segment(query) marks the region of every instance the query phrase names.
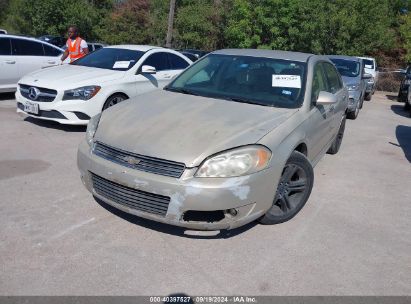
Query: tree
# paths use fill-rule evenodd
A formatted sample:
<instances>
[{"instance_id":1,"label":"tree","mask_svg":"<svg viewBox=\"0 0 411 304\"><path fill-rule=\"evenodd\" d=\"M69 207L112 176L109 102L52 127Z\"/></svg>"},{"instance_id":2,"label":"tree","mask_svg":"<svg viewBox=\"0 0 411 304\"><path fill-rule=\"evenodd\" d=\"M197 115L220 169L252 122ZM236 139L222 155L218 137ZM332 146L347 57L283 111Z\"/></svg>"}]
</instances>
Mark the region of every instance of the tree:
<instances>
[{"instance_id":1,"label":"tree","mask_svg":"<svg viewBox=\"0 0 411 304\"><path fill-rule=\"evenodd\" d=\"M170 0L170 6L168 18L168 24L166 40L166 47L171 48L171 44L173 31L174 15L175 11L175 0Z\"/></svg>"}]
</instances>

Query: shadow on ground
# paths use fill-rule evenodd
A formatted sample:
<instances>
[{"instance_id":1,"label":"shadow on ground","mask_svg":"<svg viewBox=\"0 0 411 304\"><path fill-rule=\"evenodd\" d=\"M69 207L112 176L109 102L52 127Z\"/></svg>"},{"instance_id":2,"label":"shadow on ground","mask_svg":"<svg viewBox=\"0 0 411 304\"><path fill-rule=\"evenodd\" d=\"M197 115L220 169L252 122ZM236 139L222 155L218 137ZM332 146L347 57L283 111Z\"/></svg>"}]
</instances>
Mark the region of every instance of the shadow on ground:
<instances>
[{"instance_id":1,"label":"shadow on ground","mask_svg":"<svg viewBox=\"0 0 411 304\"><path fill-rule=\"evenodd\" d=\"M402 149L407 160L411 163L411 128L410 126L398 125L396 128L396 135L399 145Z\"/></svg>"},{"instance_id":2,"label":"shadow on ground","mask_svg":"<svg viewBox=\"0 0 411 304\"><path fill-rule=\"evenodd\" d=\"M409 117L411 116L409 111L404 110L404 106L402 105L391 105L391 109L395 114L405 117Z\"/></svg>"},{"instance_id":3,"label":"shadow on ground","mask_svg":"<svg viewBox=\"0 0 411 304\"><path fill-rule=\"evenodd\" d=\"M233 237L238 235L246 231L251 229L257 225L257 222L253 222L232 230L221 230L218 234L214 235L201 235L200 231L198 235L188 235L185 233L187 229L180 227L170 225L157 222L139 217L122 211L104 202L100 198L94 197L97 203L110 212L133 224L137 225L153 230L163 233L182 237L198 239L225 239Z\"/></svg>"},{"instance_id":4,"label":"shadow on ground","mask_svg":"<svg viewBox=\"0 0 411 304\"><path fill-rule=\"evenodd\" d=\"M0 101L7 100L14 100L15 98L15 93L13 92L11 93L0 93Z\"/></svg>"},{"instance_id":5,"label":"shadow on ground","mask_svg":"<svg viewBox=\"0 0 411 304\"><path fill-rule=\"evenodd\" d=\"M393 95L395 94L390 95L388 94L387 93L386 98L392 101L398 101L398 95Z\"/></svg>"},{"instance_id":6,"label":"shadow on ground","mask_svg":"<svg viewBox=\"0 0 411 304\"><path fill-rule=\"evenodd\" d=\"M45 127L47 128L61 130L67 132L85 132L87 127L86 126L68 125L63 125L53 121L45 120L38 119L30 117L26 117L23 121L29 122L41 127Z\"/></svg>"}]
</instances>

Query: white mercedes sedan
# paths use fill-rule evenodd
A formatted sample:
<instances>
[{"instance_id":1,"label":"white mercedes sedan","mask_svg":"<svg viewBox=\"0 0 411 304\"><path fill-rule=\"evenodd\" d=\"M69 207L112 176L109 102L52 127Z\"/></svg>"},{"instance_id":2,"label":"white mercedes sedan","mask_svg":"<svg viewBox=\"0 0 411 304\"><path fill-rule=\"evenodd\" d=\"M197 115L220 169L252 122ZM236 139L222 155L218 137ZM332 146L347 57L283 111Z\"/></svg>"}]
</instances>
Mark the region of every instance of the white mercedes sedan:
<instances>
[{"instance_id":1,"label":"white mercedes sedan","mask_svg":"<svg viewBox=\"0 0 411 304\"><path fill-rule=\"evenodd\" d=\"M41 119L55 121L62 124L81 125L86 125L91 117L112 106L122 101L143 93L163 87L192 63L187 57L173 50L159 47L140 45L117 45L100 49L70 64L49 68L31 73L23 77L19 82L16 94L17 106L17 112Z\"/></svg>"}]
</instances>

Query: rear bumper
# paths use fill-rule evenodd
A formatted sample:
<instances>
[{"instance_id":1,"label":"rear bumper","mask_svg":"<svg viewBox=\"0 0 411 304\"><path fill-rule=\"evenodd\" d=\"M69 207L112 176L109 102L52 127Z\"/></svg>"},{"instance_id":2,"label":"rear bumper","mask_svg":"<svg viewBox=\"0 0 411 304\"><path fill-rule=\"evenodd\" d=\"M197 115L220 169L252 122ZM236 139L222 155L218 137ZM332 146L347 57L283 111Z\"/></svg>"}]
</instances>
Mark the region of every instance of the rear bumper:
<instances>
[{"instance_id":1,"label":"rear bumper","mask_svg":"<svg viewBox=\"0 0 411 304\"><path fill-rule=\"evenodd\" d=\"M281 170L277 172L273 167L248 176L229 178L197 178L193 176L196 169L187 169L181 178L175 178L134 170L109 161L93 154L87 143L83 141L79 146L78 155L78 165L83 183L88 190L96 197L108 204L125 212L156 221L190 229L203 230L212 230L233 229L253 221L265 214L272 204ZM108 195L101 194L93 183L93 174L119 186L146 192L150 194L169 197L170 199L165 215L159 215L142 211L123 203L121 194L117 194L116 199L109 198ZM219 212L223 217L217 220L207 218L212 212ZM203 214L204 219L194 219L189 217L193 212Z\"/></svg>"}]
</instances>

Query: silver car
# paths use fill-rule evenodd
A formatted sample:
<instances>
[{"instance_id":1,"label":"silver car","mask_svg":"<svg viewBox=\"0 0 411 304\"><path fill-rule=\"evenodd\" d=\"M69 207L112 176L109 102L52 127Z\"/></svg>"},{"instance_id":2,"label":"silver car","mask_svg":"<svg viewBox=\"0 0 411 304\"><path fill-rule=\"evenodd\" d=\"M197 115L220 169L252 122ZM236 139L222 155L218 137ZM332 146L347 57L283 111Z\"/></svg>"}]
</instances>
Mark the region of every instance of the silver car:
<instances>
[{"instance_id":1,"label":"silver car","mask_svg":"<svg viewBox=\"0 0 411 304\"><path fill-rule=\"evenodd\" d=\"M188 68L164 89L141 95L117 105L92 118L89 123L85 140L80 144L78 152L78 165L84 185L97 198L123 211L149 219L191 229L210 230L233 229L255 220L265 224L275 224L290 220L300 211L309 198L314 181L313 168L326 152L337 153L343 137L348 99L348 93L337 70L328 58L311 54L263 50L243 50L233 49L216 51L204 57Z\"/></svg>"},{"instance_id":2,"label":"silver car","mask_svg":"<svg viewBox=\"0 0 411 304\"><path fill-rule=\"evenodd\" d=\"M342 78L348 89L349 93L349 102L347 116L350 119L356 119L358 115L360 110L363 106L363 102L367 94L368 85L369 87L368 81L373 79L371 74L365 73L364 66L364 60L360 58L356 57L347 56L339 55L332 55L328 57L334 63L342 77Z\"/></svg>"}]
</instances>

